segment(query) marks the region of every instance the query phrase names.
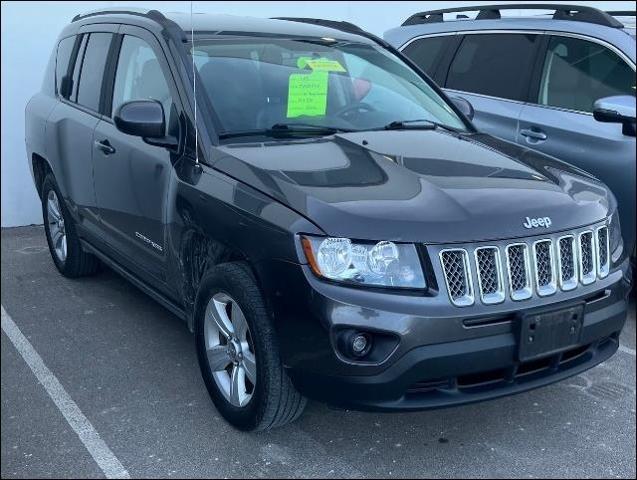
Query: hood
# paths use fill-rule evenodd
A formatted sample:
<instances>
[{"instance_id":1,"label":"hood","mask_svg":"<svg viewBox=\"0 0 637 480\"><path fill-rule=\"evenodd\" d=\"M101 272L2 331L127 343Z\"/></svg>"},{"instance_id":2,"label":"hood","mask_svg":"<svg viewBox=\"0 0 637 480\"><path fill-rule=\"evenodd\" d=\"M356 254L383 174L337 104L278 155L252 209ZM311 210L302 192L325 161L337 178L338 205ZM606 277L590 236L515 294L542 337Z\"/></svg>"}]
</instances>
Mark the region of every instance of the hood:
<instances>
[{"instance_id":1,"label":"hood","mask_svg":"<svg viewBox=\"0 0 637 480\"><path fill-rule=\"evenodd\" d=\"M219 147L215 168L263 192L302 214L321 228L327 235L360 239L439 243L479 241L537 235L576 228L599 221L610 213L612 197L602 183L579 169L535 151L483 134L458 135L438 129L429 131L416 130L363 132L342 134L316 139L228 145ZM550 217L550 227L526 228L527 219Z\"/></svg>"}]
</instances>

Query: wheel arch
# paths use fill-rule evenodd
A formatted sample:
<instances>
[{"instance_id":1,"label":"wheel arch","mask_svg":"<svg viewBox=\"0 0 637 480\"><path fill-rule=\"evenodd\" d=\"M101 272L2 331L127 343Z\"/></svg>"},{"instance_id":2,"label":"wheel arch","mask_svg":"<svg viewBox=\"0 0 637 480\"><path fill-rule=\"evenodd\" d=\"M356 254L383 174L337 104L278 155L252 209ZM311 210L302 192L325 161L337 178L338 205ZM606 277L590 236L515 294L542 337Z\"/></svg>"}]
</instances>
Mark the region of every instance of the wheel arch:
<instances>
[{"instance_id":1,"label":"wheel arch","mask_svg":"<svg viewBox=\"0 0 637 480\"><path fill-rule=\"evenodd\" d=\"M48 173L52 173L51 167L47 159L37 153L33 153L31 159L31 163L35 188L41 200L42 196L42 186L45 178Z\"/></svg>"}]
</instances>

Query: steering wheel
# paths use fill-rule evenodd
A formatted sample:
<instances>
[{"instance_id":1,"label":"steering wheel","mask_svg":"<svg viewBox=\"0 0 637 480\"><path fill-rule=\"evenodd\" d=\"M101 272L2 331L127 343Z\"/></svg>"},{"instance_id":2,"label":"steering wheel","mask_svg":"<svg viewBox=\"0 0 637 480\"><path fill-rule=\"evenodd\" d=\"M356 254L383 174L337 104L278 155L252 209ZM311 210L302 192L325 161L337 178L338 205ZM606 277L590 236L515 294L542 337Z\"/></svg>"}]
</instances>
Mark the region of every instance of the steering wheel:
<instances>
[{"instance_id":1,"label":"steering wheel","mask_svg":"<svg viewBox=\"0 0 637 480\"><path fill-rule=\"evenodd\" d=\"M351 119L353 115L358 113L365 112L374 112L378 110L370 104L365 102L358 102L353 104L345 106L333 114L337 117L347 121Z\"/></svg>"}]
</instances>

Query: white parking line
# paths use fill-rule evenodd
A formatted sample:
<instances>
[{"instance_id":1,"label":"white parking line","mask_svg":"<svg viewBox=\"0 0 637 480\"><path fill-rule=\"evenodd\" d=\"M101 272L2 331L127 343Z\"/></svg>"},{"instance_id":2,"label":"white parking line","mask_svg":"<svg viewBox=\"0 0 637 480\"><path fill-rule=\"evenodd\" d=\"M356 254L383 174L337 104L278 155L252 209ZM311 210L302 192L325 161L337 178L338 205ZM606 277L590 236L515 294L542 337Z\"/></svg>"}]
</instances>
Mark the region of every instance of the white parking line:
<instances>
[{"instance_id":1,"label":"white parking line","mask_svg":"<svg viewBox=\"0 0 637 480\"><path fill-rule=\"evenodd\" d=\"M92 425L69 395L55 376L44 363L40 356L20 330L1 304L1 327L36 377L79 438L107 478L130 478L129 474L106 444Z\"/></svg>"},{"instance_id":2,"label":"white parking line","mask_svg":"<svg viewBox=\"0 0 637 480\"><path fill-rule=\"evenodd\" d=\"M636 352L635 350L630 348L623 345L619 345L619 350L630 355L634 357L636 356Z\"/></svg>"}]
</instances>

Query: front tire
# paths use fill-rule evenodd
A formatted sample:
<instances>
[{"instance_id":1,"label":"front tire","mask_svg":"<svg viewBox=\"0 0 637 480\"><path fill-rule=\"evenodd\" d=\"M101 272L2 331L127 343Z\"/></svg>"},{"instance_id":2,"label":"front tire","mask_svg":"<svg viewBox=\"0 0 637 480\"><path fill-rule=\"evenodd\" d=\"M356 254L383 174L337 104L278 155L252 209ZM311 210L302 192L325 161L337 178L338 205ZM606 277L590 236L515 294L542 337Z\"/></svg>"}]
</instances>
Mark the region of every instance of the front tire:
<instances>
[{"instance_id":1,"label":"front tire","mask_svg":"<svg viewBox=\"0 0 637 480\"><path fill-rule=\"evenodd\" d=\"M226 263L215 267L202 278L196 303L195 320L195 334L197 353L202 375L210 396L222 416L231 424L242 431L266 430L290 423L301 415L307 400L296 391L282 365L276 335L259 289L249 267L242 263Z\"/></svg>"},{"instance_id":2,"label":"front tire","mask_svg":"<svg viewBox=\"0 0 637 480\"><path fill-rule=\"evenodd\" d=\"M99 270L99 259L83 250L72 218L64 202L61 194L53 176L49 173L44 179L41 190L43 219L47 241L52 258L57 269L66 277L74 278L93 274Z\"/></svg>"}]
</instances>

